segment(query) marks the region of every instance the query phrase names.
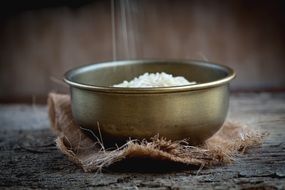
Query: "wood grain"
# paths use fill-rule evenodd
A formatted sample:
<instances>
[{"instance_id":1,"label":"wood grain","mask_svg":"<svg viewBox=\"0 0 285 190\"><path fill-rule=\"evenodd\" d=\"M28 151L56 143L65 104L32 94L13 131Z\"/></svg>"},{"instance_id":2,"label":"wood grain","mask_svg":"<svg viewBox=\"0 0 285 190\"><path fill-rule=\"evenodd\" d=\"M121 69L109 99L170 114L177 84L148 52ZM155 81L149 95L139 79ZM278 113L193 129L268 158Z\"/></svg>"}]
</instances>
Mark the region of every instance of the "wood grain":
<instances>
[{"instance_id":1,"label":"wood grain","mask_svg":"<svg viewBox=\"0 0 285 190\"><path fill-rule=\"evenodd\" d=\"M225 166L219 166L201 170L198 174L196 169L189 169L185 170L171 171L164 173L145 173L118 171L105 171L102 173L85 173L69 161L56 149L54 141L55 137L49 129L45 106L9 105L0 105L0 189L8 188L21 189L26 188L55 189L64 188L68 189L89 188L112 189L285 189L285 183L285 93L271 94L263 93L261 94L236 94L232 95L230 108L229 119L241 121L246 123L253 127L268 131L270 134L265 140L263 146L248 150L244 155L239 155L233 163Z\"/></svg>"}]
</instances>

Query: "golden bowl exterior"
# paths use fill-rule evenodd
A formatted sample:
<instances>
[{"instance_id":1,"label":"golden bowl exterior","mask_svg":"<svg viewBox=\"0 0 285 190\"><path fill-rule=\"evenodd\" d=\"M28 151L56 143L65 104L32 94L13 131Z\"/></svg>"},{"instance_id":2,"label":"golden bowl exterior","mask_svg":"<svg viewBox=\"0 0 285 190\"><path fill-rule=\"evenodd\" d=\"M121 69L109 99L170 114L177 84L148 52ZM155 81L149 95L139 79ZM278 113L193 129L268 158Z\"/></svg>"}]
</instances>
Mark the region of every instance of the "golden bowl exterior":
<instances>
[{"instance_id":1,"label":"golden bowl exterior","mask_svg":"<svg viewBox=\"0 0 285 190\"><path fill-rule=\"evenodd\" d=\"M175 140L183 139L187 138L193 144L200 144L220 129L227 115L229 100L229 82L235 75L231 69L220 65L212 64L199 61L177 61L138 60L134 61L126 61L102 63L85 66L71 70L65 76L65 81L71 85L72 111L75 119L79 125L86 129L90 129L99 137L99 129L104 142L110 142L119 143L131 138L144 139L148 139L157 134L168 139ZM176 75L185 76L190 80L197 81L199 84L191 86L156 88L117 88L111 86L125 80L129 80L145 72L164 72Z\"/></svg>"}]
</instances>

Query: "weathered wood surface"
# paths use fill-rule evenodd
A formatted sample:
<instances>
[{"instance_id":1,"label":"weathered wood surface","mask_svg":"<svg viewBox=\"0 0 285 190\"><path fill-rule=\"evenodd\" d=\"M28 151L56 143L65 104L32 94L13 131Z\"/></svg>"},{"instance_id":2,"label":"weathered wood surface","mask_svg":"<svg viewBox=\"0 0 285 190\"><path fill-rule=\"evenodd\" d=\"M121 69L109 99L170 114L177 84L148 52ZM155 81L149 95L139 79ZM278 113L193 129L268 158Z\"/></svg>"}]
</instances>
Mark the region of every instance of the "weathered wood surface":
<instances>
[{"instance_id":1,"label":"weathered wood surface","mask_svg":"<svg viewBox=\"0 0 285 190\"><path fill-rule=\"evenodd\" d=\"M55 137L49 129L49 125L45 106L5 105L0 105L0 189L11 188L17 189L30 188L55 189L61 188L72 189L84 188L121 189L208 189L285 189L285 93L279 93L277 94L236 94L232 96L229 117L230 119L245 122L254 127L258 127L271 133L261 147L250 149L246 154L238 156L236 160L230 165L213 167L214 168L204 169L197 174L197 170L175 171L164 173L140 173L116 171L116 172L107 171L102 173L85 173L68 160L56 149L54 141Z\"/></svg>"}]
</instances>

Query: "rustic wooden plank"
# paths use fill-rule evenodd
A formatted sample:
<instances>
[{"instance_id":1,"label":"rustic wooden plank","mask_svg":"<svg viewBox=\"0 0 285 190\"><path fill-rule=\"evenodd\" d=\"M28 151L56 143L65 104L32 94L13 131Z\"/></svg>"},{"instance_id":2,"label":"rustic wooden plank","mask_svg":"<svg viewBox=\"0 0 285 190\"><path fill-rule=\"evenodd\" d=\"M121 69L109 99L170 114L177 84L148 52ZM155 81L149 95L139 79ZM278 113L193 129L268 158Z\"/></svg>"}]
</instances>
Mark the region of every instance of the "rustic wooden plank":
<instances>
[{"instance_id":1,"label":"rustic wooden plank","mask_svg":"<svg viewBox=\"0 0 285 190\"><path fill-rule=\"evenodd\" d=\"M201 170L197 175L197 170L192 169L175 171L171 171L164 173L146 173L114 171L106 171L102 173L85 173L68 160L56 149L54 141L55 137L49 129L49 125L45 106L13 105L0 105L0 188L2 189L14 187L14 189L33 188L47 188L52 189L65 188L76 189L80 188L123 189L225 189L248 189L252 188L271 189L285 189L285 125L285 93L279 93L277 94L236 94L232 96L230 108L229 118L242 121L247 123L253 127L258 127L263 130L267 130L270 134L265 140L264 144L260 147L248 150L246 154L238 156L233 163L225 166L219 166Z\"/></svg>"},{"instance_id":2,"label":"rustic wooden plank","mask_svg":"<svg viewBox=\"0 0 285 190\"><path fill-rule=\"evenodd\" d=\"M285 78L284 71L285 47L284 22L285 14L283 0L267 1L268 0L242 1L226 1L219 3L212 1L186 1L157 0L155 1L116 1L115 8L117 60L128 59L148 59L153 58L176 59L205 59L232 67L237 72L238 76L231 85L235 89L270 89L275 88L284 90ZM39 10L32 10L22 12L18 9L37 7L38 4L77 4L81 0L52 0L38 1L30 0L20 1L12 0L0 5L0 16L6 13L15 15L8 17L1 17L0 22L0 84L1 88L0 95L0 102L18 99L32 101L32 96L39 98L45 95L51 90L61 92L66 89L55 81L62 78L63 73L69 69L83 65L112 59L112 41L111 6L109 1L94 1L88 5L76 8L62 7ZM14 11L10 12L7 3L12 5ZM123 10L126 11L127 18L123 21ZM125 4L125 9L120 6Z\"/></svg>"}]
</instances>

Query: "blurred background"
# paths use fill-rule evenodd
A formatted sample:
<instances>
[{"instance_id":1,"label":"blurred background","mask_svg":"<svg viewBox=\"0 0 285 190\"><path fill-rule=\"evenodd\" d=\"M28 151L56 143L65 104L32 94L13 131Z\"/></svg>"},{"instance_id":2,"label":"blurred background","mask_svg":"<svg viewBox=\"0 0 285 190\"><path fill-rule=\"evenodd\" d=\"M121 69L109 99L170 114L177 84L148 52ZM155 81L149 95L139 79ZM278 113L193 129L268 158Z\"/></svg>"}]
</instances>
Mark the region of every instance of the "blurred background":
<instances>
[{"instance_id":1,"label":"blurred background","mask_svg":"<svg viewBox=\"0 0 285 190\"><path fill-rule=\"evenodd\" d=\"M285 1L249 0L218 1L180 0L176 1L170 0L95 0L53 0L35 1L29 0L19 1L12 0L1 4L0 28L0 103L15 102L44 102L49 91L68 92L68 88L61 82L64 72L76 66L105 61L125 59L147 59L151 58L194 59L206 60L230 66L237 72L237 77L232 84L232 91L285 91Z\"/></svg>"}]
</instances>

